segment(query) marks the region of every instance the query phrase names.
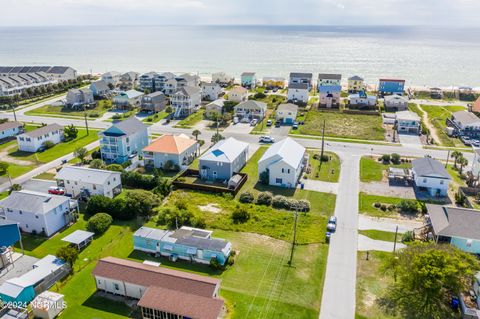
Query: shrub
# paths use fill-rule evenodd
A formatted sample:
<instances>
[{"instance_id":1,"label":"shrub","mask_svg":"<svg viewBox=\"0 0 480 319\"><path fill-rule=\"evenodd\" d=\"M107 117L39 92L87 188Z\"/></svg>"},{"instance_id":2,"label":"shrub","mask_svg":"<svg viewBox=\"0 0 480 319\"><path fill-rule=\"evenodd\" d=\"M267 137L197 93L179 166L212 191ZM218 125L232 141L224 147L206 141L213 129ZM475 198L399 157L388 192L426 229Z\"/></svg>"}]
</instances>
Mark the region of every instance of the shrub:
<instances>
[{"instance_id":1,"label":"shrub","mask_svg":"<svg viewBox=\"0 0 480 319\"><path fill-rule=\"evenodd\" d=\"M250 218L250 214L246 208L237 206L235 210L232 213L231 217L233 221L233 223L238 224L244 223L248 221Z\"/></svg>"},{"instance_id":2,"label":"shrub","mask_svg":"<svg viewBox=\"0 0 480 319\"><path fill-rule=\"evenodd\" d=\"M77 260L79 252L78 252L77 248L70 246L63 246L58 249L55 255L59 258L67 263L72 267L72 272L73 270L73 265L76 260Z\"/></svg>"},{"instance_id":3,"label":"shrub","mask_svg":"<svg viewBox=\"0 0 480 319\"><path fill-rule=\"evenodd\" d=\"M270 206L272 202L273 196L271 192L265 191L267 192L263 192L259 193L258 198L257 196L256 204Z\"/></svg>"},{"instance_id":4,"label":"shrub","mask_svg":"<svg viewBox=\"0 0 480 319\"><path fill-rule=\"evenodd\" d=\"M466 202L466 198L464 194L459 191L455 193L455 203L460 206L465 206Z\"/></svg>"},{"instance_id":5,"label":"shrub","mask_svg":"<svg viewBox=\"0 0 480 319\"><path fill-rule=\"evenodd\" d=\"M110 164L105 167L106 170L119 172L123 172L124 170L125 169L121 166L123 165L117 164Z\"/></svg>"},{"instance_id":6,"label":"shrub","mask_svg":"<svg viewBox=\"0 0 480 319\"><path fill-rule=\"evenodd\" d=\"M380 208L382 211L386 211L387 210L387 206L384 204L382 204Z\"/></svg>"},{"instance_id":7,"label":"shrub","mask_svg":"<svg viewBox=\"0 0 480 319\"><path fill-rule=\"evenodd\" d=\"M263 185L268 185L269 183L269 172L267 171L263 171L265 172L260 173L259 177L260 183L265 184Z\"/></svg>"},{"instance_id":8,"label":"shrub","mask_svg":"<svg viewBox=\"0 0 480 319\"><path fill-rule=\"evenodd\" d=\"M388 154L383 154L381 158L382 162L387 163L389 163L391 160L391 156Z\"/></svg>"},{"instance_id":9,"label":"shrub","mask_svg":"<svg viewBox=\"0 0 480 319\"><path fill-rule=\"evenodd\" d=\"M87 227L88 230L95 233L96 234L101 234L107 231L111 224L113 220L113 219L110 214L102 213L97 213L88 220Z\"/></svg>"},{"instance_id":10,"label":"shrub","mask_svg":"<svg viewBox=\"0 0 480 319\"><path fill-rule=\"evenodd\" d=\"M124 168L125 168L129 167L132 163L132 161L130 160L128 160L124 162L120 165Z\"/></svg>"},{"instance_id":11,"label":"shrub","mask_svg":"<svg viewBox=\"0 0 480 319\"><path fill-rule=\"evenodd\" d=\"M301 200L297 200L297 205L298 209L302 212L309 212L311 208L310 202L309 201L304 199L299 199Z\"/></svg>"},{"instance_id":12,"label":"shrub","mask_svg":"<svg viewBox=\"0 0 480 319\"><path fill-rule=\"evenodd\" d=\"M404 243L413 242L414 240L413 233L412 231L409 231L405 232L402 236L402 242Z\"/></svg>"},{"instance_id":13,"label":"shrub","mask_svg":"<svg viewBox=\"0 0 480 319\"><path fill-rule=\"evenodd\" d=\"M399 207L400 211L410 213L416 213L418 210L418 206L417 201L414 200L402 199L400 203L398 205L398 209Z\"/></svg>"},{"instance_id":14,"label":"shrub","mask_svg":"<svg viewBox=\"0 0 480 319\"><path fill-rule=\"evenodd\" d=\"M122 185L133 188L140 188L150 190L154 188L159 184L159 180L156 176L150 175L143 175L137 172L131 171L124 171L121 176L122 178Z\"/></svg>"},{"instance_id":15,"label":"shrub","mask_svg":"<svg viewBox=\"0 0 480 319\"><path fill-rule=\"evenodd\" d=\"M173 160L169 160L165 162L162 167L164 171L177 171L179 170L179 166L172 161Z\"/></svg>"},{"instance_id":16,"label":"shrub","mask_svg":"<svg viewBox=\"0 0 480 319\"><path fill-rule=\"evenodd\" d=\"M134 215L136 214L142 216L149 216L153 215L153 208L159 204L159 200L157 196L153 193L149 191L140 189L136 190L130 190L126 191L125 202L125 211L131 213L128 215Z\"/></svg>"},{"instance_id":17,"label":"shrub","mask_svg":"<svg viewBox=\"0 0 480 319\"><path fill-rule=\"evenodd\" d=\"M394 153L392 154L391 155L391 162L394 164L400 164L401 160L401 158L399 154L395 153Z\"/></svg>"},{"instance_id":18,"label":"shrub","mask_svg":"<svg viewBox=\"0 0 480 319\"><path fill-rule=\"evenodd\" d=\"M9 192L10 195L13 191L18 191L22 190L22 185L18 184L14 184L10 187Z\"/></svg>"},{"instance_id":19,"label":"shrub","mask_svg":"<svg viewBox=\"0 0 480 319\"><path fill-rule=\"evenodd\" d=\"M375 202L374 205L375 208L380 208L381 207L381 203L377 202Z\"/></svg>"},{"instance_id":20,"label":"shrub","mask_svg":"<svg viewBox=\"0 0 480 319\"><path fill-rule=\"evenodd\" d=\"M191 226L201 228L205 228L205 221L200 217L195 216L191 211L187 210L180 210L174 207L163 207L158 209L157 225L166 225L170 228L174 228L184 226Z\"/></svg>"},{"instance_id":21,"label":"shrub","mask_svg":"<svg viewBox=\"0 0 480 319\"><path fill-rule=\"evenodd\" d=\"M218 262L218 261L216 257L212 258L211 257L210 263L210 267L215 270L221 270L225 268Z\"/></svg>"},{"instance_id":22,"label":"shrub","mask_svg":"<svg viewBox=\"0 0 480 319\"><path fill-rule=\"evenodd\" d=\"M262 99L266 97L266 94L265 94L261 92L258 92L254 94L253 98L256 99Z\"/></svg>"},{"instance_id":23,"label":"shrub","mask_svg":"<svg viewBox=\"0 0 480 319\"><path fill-rule=\"evenodd\" d=\"M90 163L89 167L91 168L98 169L104 169L105 167L105 163L100 159L93 159Z\"/></svg>"},{"instance_id":24,"label":"shrub","mask_svg":"<svg viewBox=\"0 0 480 319\"><path fill-rule=\"evenodd\" d=\"M96 150L92 152L91 157L93 159L101 159L101 154L100 150Z\"/></svg>"},{"instance_id":25,"label":"shrub","mask_svg":"<svg viewBox=\"0 0 480 319\"><path fill-rule=\"evenodd\" d=\"M280 195L277 195L273 197L272 202L272 207L279 209L290 209L292 205L292 204L288 198L284 196Z\"/></svg>"},{"instance_id":26,"label":"shrub","mask_svg":"<svg viewBox=\"0 0 480 319\"><path fill-rule=\"evenodd\" d=\"M89 200L86 206L85 212L87 216L92 216L100 212L110 211L109 210L113 200L111 198L100 195L93 195Z\"/></svg>"},{"instance_id":27,"label":"shrub","mask_svg":"<svg viewBox=\"0 0 480 319\"><path fill-rule=\"evenodd\" d=\"M117 113L118 114L114 114L112 117L113 120L118 120L122 118L122 116L121 115Z\"/></svg>"},{"instance_id":28,"label":"shrub","mask_svg":"<svg viewBox=\"0 0 480 319\"><path fill-rule=\"evenodd\" d=\"M255 199L254 194L248 191L245 191L240 194L239 201L242 203L253 203Z\"/></svg>"},{"instance_id":29,"label":"shrub","mask_svg":"<svg viewBox=\"0 0 480 319\"><path fill-rule=\"evenodd\" d=\"M100 117L100 113L96 112L91 112L93 113L89 113L88 116L92 118L96 118Z\"/></svg>"}]
</instances>

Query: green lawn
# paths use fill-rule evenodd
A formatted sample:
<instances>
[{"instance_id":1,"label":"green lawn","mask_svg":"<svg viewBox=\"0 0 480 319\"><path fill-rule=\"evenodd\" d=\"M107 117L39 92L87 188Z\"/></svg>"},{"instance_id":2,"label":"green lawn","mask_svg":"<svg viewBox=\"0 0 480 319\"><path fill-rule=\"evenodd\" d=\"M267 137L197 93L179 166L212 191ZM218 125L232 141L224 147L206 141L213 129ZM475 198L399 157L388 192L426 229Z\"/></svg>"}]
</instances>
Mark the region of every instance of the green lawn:
<instances>
[{"instance_id":1,"label":"green lawn","mask_svg":"<svg viewBox=\"0 0 480 319\"><path fill-rule=\"evenodd\" d=\"M378 298L382 297L391 283L393 283L393 279L391 275L386 275L380 270L385 260L391 256L391 253L375 251L369 251L367 261L367 252L358 252L357 257L357 273L356 296L356 319L391 319L396 318L387 314L379 307Z\"/></svg>"},{"instance_id":2,"label":"green lawn","mask_svg":"<svg viewBox=\"0 0 480 319\"><path fill-rule=\"evenodd\" d=\"M292 131L290 133L309 135L322 135L323 120L326 120L325 132L325 136L334 137L340 137L356 139L375 140L384 140L384 135L385 131L382 127L382 121L380 116L349 114L338 112L326 112L311 110L306 114L305 125L300 125L298 130Z\"/></svg>"},{"instance_id":3,"label":"green lawn","mask_svg":"<svg viewBox=\"0 0 480 319\"><path fill-rule=\"evenodd\" d=\"M51 180L55 180L55 176L56 174L51 173L47 172L43 172L45 173L42 173L34 177L36 179Z\"/></svg>"},{"instance_id":4,"label":"green lawn","mask_svg":"<svg viewBox=\"0 0 480 319\"><path fill-rule=\"evenodd\" d=\"M251 134L258 134L264 132L268 132L268 128L269 129L266 125L266 124L269 119L273 121L271 122L274 123L275 122L275 118L273 114L274 114L274 110L270 109L267 109L265 117L257 123L251 132Z\"/></svg>"},{"instance_id":5,"label":"green lawn","mask_svg":"<svg viewBox=\"0 0 480 319\"><path fill-rule=\"evenodd\" d=\"M249 99L265 103L267 104L268 109L270 109L274 110L279 104L284 103L286 102L286 98L283 96L274 94L270 94L265 97L266 98L258 99L254 99L252 95Z\"/></svg>"},{"instance_id":6,"label":"green lawn","mask_svg":"<svg viewBox=\"0 0 480 319\"><path fill-rule=\"evenodd\" d=\"M305 175L310 179L323 181L330 182L338 182L340 173L340 167L341 163L339 157L335 153L331 152L325 152L325 155L329 156L330 160L327 162L322 162L318 159L314 159L314 154L320 154L320 150L316 149L317 150L308 150L309 156L309 165L311 168L311 172Z\"/></svg>"},{"instance_id":7,"label":"green lawn","mask_svg":"<svg viewBox=\"0 0 480 319\"><path fill-rule=\"evenodd\" d=\"M196 124L201 121L204 117L205 109L202 108L196 112L190 115L184 119L178 122L174 127L181 128L191 128Z\"/></svg>"},{"instance_id":8,"label":"green lawn","mask_svg":"<svg viewBox=\"0 0 480 319\"><path fill-rule=\"evenodd\" d=\"M394 218L398 217L398 212L394 210L395 211L388 211L390 210L383 211L380 209L374 207L374 204L378 202L379 203L389 205L397 205L401 202L402 198L388 197L384 196L370 195L363 193L359 193L359 211L360 213L376 217L383 217Z\"/></svg>"},{"instance_id":9,"label":"green lawn","mask_svg":"<svg viewBox=\"0 0 480 319\"><path fill-rule=\"evenodd\" d=\"M395 241L395 234L394 232L390 232L377 230L359 230L358 233L362 235L366 236L372 239L377 240L393 242ZM398 234L397 237L397 242L401 242L402 236L402 234Z\"/></svg>"},{"instance_id":10,"label":"green lawn","mask_svg":"<svg viewBox=\"0 0 480 319\"><path fill-rule=\"evenodd\" d=\"M164 111L148 116L147 118L143 119L143 122L148 124L149 123L156 123L163 119L169 115L169 113L168 113Z\"/></svg>"},{"instance_id":11,"label":"green lawn","mask_svg":"<svg viewBox=\"0 0 480 319\"><path fill-rule=\"evenodd\" d=\"M452 113L458 111L463 110L467 110L462 106L446 106L424 105L422 103L421 108L427 113L429 121L434 127L437 135L440 140L440 144L443 146L447 146L451 147L458 146L464 146L462 142L458 139L449 137L444 130L446 127L446 119L451 117Z\"/></svg>"},{"instance_id":12,"label":"green lawn","mask_svg":"<svg viewBox=\"0 0 480 319\"><path fill-rule=\"evenodd\" d=\"M405 168L410 168L412 163L404 163L396 165L390 164L384 164L383 162L379 162L376 158L374 159L368 156L362 156L360 163L360 178L361 182L371 182L382 181L383 176L385 171L390 167Z\"/></svg>"},{"instance_id":13,"label":"green lawn","mask_svg":"<svg viewBox=\"0 0 480 319\"><path fill-rule=\"evenodd\" d=\"M83 110L79 110L63 106L47 105L25 112L26 115L49 115L77 117L84 117L85 112ZM101 100L97 102L97 106L93 108L87 109L86 112L88 117L100 117L107 111L112 108L112 102L109 100Z\"/></svg>"}]
</instances>

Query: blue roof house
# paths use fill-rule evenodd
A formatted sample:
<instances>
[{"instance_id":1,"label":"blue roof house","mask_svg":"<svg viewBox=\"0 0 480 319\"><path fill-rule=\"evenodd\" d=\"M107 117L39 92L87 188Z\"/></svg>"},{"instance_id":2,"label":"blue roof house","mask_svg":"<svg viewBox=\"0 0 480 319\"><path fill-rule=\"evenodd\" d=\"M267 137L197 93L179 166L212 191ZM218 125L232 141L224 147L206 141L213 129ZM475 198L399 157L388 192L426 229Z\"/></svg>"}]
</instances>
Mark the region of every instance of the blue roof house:
<instances>
[{"instance_id":1,"label":"blue roof house","mask_svg":"<svg viewBox=\"0 0 480 319\"><path fill-rule=\"evenodd\" d=\"M222 239L211 238L212 231L183 226L179 229L174 231L168 231L145 227L139 228L134 234L134 249L149 253L154 253L160 256L166 257L174 261L178 259L205 264L209 264L212 259L216 259L221 266L225 264L231 252L231 243Z\"/></svg>"},{"instance_id":2,"label":"blue roof house","mask_svg":"<svg viewBox=\"0 0 480 319\"><path fill-rule=\"evenodd\" d=\"M229 180L233 175L241 170L246 163L248 154L248 143L239 141L232 137L220 141L216 144L199 159L200 177L207 180Z\"/></svg>"},{"instance_id":3,"label":"blue roof house","mask_svg":"<svg viewBox=\"0 0 480 319\"><path fill-rule=\"evenodd\" d=\"M109 128L104 131L99 133L101 155L103 160L108 163L118 163L120 164L126 162L129 158L142 152L143 149L149 144L148 131L148 127L136 118L134 117L129 118L129 119L115 123Z\"/></svg>"},{"instance_id":4,"label":"blue roof house","mask_svg":"<svg viewBox=\"0 0 480 319\"><path fill-rule=\"evenodd\" d=\"M405 80L391 79L380 79L379 81L379 85L378 92L380 96L392 95L394 94L403 95L404 93L405 84Z\"/></svg>"}]
</instances>

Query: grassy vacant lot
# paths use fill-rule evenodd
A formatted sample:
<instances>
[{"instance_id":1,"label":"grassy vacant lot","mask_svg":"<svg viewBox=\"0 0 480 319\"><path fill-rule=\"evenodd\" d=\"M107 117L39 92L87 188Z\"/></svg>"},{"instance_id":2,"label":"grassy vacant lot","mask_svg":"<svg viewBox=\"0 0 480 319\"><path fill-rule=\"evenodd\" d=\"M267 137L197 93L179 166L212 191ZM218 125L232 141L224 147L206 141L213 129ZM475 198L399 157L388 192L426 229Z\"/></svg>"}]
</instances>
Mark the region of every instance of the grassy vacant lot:
<instances>
[{"instance_id":1,"label":"grassy vacant lot","mask_svg":"<svg viewBox=\"0 0 480 319\"><path fill-rule=\"evenodd\" d=\"M257 101L266 103L269 110L270 109L276 109L276 108L279 104L284 103L286 102L286 98L284 96L272 94L270 94L265 97L266 98L257 99L253 98L253 96L252 95L249 99Z\"/></svg>"},{"instance_id":2,"label":"grassy vacant lot","mask_svg":"<svg viewBox=\"0 0 480 319\"><path fill-rule=\"evenodd\" d=\"M461 110L465 110L465 107L461 106L445 106L425 105L421 105L421 107L427 114L429 122L432 124L436 131L436 133L440 140L441 145L453 147L454 146L464 146L462 142L458 139L452 138L447 135L444 130L446 126L446 119L451 117L452 113Z\"/></svg>"},{"instance_id":3,"label":"grassy vacant lot","mask_svg":"<svg viewBox=\"0 0 480 319\"><path fill-rule=\"evenodd\" d=\"M190 115L184 119L178 122L174 127L179 128L191 128L200 121L204 118L205 109L201 109L196 112Z\"/></svg>"},{"instance_id":4,"label":"grassy vacant lot","mask_svg":"<svg viewBox=\"0 0 480 319\"><path fill-rule=\"evenodd\" d=\"M327 162L322 162L318 159L314 159L314 154L320 154L320 150L316 149L317 150L308 150L309 156L309 164L311 168L310 173L306 174L307 178L310 179L323 181L330 182L338 182L340 173L340 167L341 163L339 157L335 153L331 152L325 152L325 155L329 156L330 160Z\"/></svg>"},{"instance_id":5,"label":"grassy vacant lot","mask_svg":"<svg viewBox=\"0 0 480 319\"><path fill-rule=\"evenodd\" d=\"M407 168L411 167L411 163L404 163L396 165L390 164L385 164L382 162L378 162L378 160L374 158L367 156L362 156L360 163L360 180L363 182L371 182L382 181L383 176L385 171L390 167Z\"/></svg>"},{"instance_id":6,"label":"grassy vacant lot","mask_svg":"<svg viewBox=\"0 0 480 319\"><path fill-rule=\"evenodd\" d=\"M85 112L82 110L80 110L63 106L50 105L46 105L35 109L30 110L25 113L27 115L46 115L69 116L73 116L84 117ZM90 108L86 110L87 116L90 117L99 117L112 108L112 102L109 100L100 100L94 108Z\"/></svg>"},{"instance_id":7,"label":"grassy vacant lot","mask_svg":"<svg viewBox=\"0 0 480 319\"><path fill-rule=\"evenodd\" d=\"M395 234L394 232L390 232L377 230L358 230L359 234L363 235L375 240L387 241L394 242L395 240ZM403 235L399 234L397 236L397 242L401 242L402 236Z\"/></svg>"},{"instance_id":8,"label":"grassy vacant lot","mask_svg":"<svg viewBox=\"0 0 480 319\"><path fill-rule=\"evenodd\" d=\"M381 270L381 267L385 260L391 256L391 253L375 251L369 251L369 260L366 260L367 252L358 252L357 257L357 273L356 296L356 319L391 319L396 318L384 313L384 312L379 306L378 300L386 291L389 285L393 282L393 278L391 276L383 274Z\"/></svg>"},{"instance_id":9,"label":"grassy vacant lot","mask_svg":"<svg viewBox=\"0 0 480 319\"><path fill-rule=\"evenodd\" d=\"M393 205L391 204L397 205L401 202L402 198L389 197L383 196L372 195L368 195L364 193L360 193L359 200L359 211L360 213L376 217L380 217L397 218L399 214L395 211L383 211L374 207L374 203L379 203L389 205Z\"/></svg>"},{"instance_id":10,"label":"grassy vacant lot","mask_svg":"<svg viewBox=\"0 0 480 319\"><path fill-rule=\"evenodd\" d=\"M305 125L301 125L298 130L290 132L292 133L308 135L321 135L322 133L323 121L326 120L325 135L331 137L340 137L356 139L375 140L384 140L384 135L385 131L382 127L382 121L380 116L367 115L347 114L339 112L325 112L312 110L307 113L305 119Z\"/></svg>"}]
</instances>

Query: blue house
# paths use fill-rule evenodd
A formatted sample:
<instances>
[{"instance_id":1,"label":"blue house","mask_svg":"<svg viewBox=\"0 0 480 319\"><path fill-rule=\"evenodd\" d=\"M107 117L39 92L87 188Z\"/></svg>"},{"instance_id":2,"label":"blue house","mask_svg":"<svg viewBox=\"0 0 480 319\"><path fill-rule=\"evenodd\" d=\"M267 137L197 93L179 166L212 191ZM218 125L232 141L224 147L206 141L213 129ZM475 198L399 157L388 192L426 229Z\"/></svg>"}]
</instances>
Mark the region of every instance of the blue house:
<instances>
[{"instance_id":1,"label":"blue house","mask_svg":"<svg viewBox=\"0 0 480 319\"><path fill-rule=\"evenodd\" d=\"M146 227L142 227L134 233L134 249L149 253L154 253L157 255L166 257L174 261L178 259L206 264L209 264L211 260L215 258L219 264L224 265L229 257L231 250L231 243L222 239L216 239L211 237L212 231L183 226L179 229L174 231L168 231Z\"/></svg>"},{"instance_id":2,"label":"blue house","mask_svg":"<svg viewBox=\"0 0 480 319\"><path fill-rule=\"evenodd\" d=\"M248 152L248 143L239 141L232 137L220 141L216 144L207 152L200 157L199 161L200 175L202 179L211 180L229 180L233 175L241 170L246 163Z\"/></svg>"},{"instance_id":3,"label":"blue house","mask_svg":"<svg viewBox=\"0 0 480 319\"><path fill-rule=\"evenodd\" d=\"M428 215L430 220L431 230L436 243L448 243L466 252L477 254L480 254L480 211L471 209L443 206L439 205L427 204Z\"/></svg>"},{"instance_id":4,"label":"blue house","mask_svg":"<svg viewBox=\"0 0 480 319\"><path fill-rule=\"evenodd\" d=\"M246 88L254 89L256 86L257 79L256 78L256 73L254 72L245 72L241 74L241 85Z\"/></svg>"},{"instance_id":5,"label":"blue house","mask_svg":"<svg viewBox=\"0 0 480 319\"><path fill-rule=\"evenodd\" d=\"M103 160L108 163L124 163L132 157L142 152L143 148L149 144L148 131L148 127L136 118L131 116L129 119L115 123L109 128L104 131L99 133L101 155Z\"/></svg>"},{"instance_id":6,"label":"blue house","mask_svg":"<svg viewBox=\"0 0 480 319\"><path fill-rule=\"evenodd\" d=\"M403 95L404 93L405 84L405 80L391 79L380 79L379 81L379 85L378 92L379 96L393 95L394 94Z\"/></svg>"}]
</instances>

